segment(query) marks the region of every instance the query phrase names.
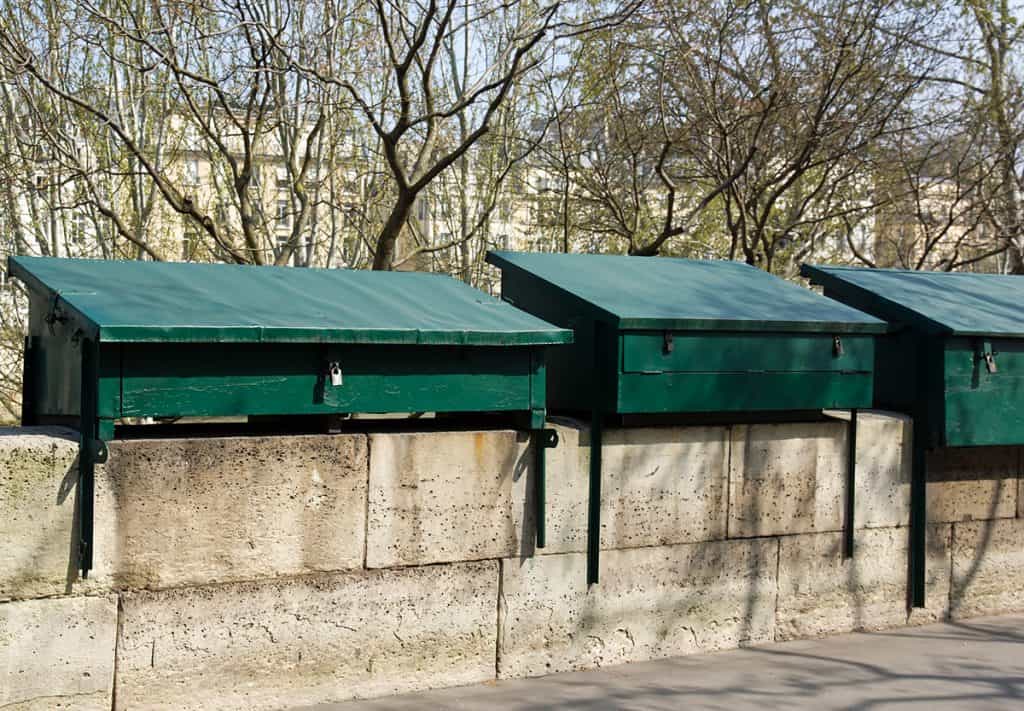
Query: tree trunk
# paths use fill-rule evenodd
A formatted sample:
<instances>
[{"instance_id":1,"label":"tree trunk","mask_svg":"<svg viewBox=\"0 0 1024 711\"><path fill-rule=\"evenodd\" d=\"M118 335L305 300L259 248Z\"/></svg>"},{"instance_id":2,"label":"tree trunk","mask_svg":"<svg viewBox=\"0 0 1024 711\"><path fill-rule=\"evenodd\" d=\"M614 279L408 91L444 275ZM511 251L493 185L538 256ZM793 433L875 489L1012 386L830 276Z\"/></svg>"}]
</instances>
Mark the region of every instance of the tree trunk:
<instances>
[{"instance_id":1,"label":"tree trunk","mask_svg":"<svg viewBox=\"0 0 1024 711\"><path fill-rule=\"evenodd\" d=\"M397 241L406 223L415 199L415 193L407 192L402 192L398 196L387 220L377 238L376 249L372 266L373 270L391 270L395 256Z\"/></svg>"}]
</instances>

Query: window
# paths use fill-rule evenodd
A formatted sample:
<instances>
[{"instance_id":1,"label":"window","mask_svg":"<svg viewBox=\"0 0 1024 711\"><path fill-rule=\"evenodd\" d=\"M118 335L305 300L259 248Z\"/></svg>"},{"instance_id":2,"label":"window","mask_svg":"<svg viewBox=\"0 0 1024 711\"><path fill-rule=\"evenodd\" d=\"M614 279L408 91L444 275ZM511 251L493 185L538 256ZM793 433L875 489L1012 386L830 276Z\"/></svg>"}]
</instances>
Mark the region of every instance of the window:
<instances>
[{"instance_id":1,"label":"window","mask_svg":"<svg viewBox=\"0 0 1024 711\"><path fill-rule=\"evenodd\" d=\"M84 212L77 212L74 216L73 231L72 238L74 242L80 244L84 242L89 232L89 216Z\"/></svg>"},{"instance_id":2,"label":"window","mask_svg":"<svg viewBox=\"0 0 1024 711\"><path fill-rule=\"evenodd\" d=\"M188 159L185 163L185 184L189 186L196 186L200 184L199 169L199 161L196 159Z\"/></svg>"},{"instance_id":3,"label":"window","mask_svg":"<svg viewBox=\"0 0 1024 711\"><path fill-rule=\"evenodd\" d=\"M427 220L430 214L429 201L425 198L421 198L417 200L416 215L417 219L422 222Z\"/></svg>"},{"instance_id":4,"label":"window","mask_svg":"<svg viewBox=\"0 0 1024 711\"><path fill-rule=\"evenodd\" d=\"M276 168L276 184L278 188L287 188L291 186L291 182L288 169L286 165L281 165Z\"/></svg>"},{"instance_id":5,"label":"window","mask_svg":"<svg viewBox=\"0 0 1024 711\"><path fill-rule=\"evenodd\" d=\"M287 229L290 225L290 212L288 200L281 199L276 202L276 225L278 229Z\"/></svg>"}]
</instances>

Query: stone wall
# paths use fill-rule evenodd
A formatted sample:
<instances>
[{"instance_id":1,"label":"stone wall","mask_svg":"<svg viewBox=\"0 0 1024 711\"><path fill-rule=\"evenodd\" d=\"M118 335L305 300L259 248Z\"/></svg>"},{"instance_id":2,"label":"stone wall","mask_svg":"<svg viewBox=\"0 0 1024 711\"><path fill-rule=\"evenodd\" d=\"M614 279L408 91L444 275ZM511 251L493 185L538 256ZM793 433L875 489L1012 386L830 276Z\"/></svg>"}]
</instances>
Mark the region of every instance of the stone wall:
<instances>
[{"instance_id":1,"label":"stone wall","mask_svg":"<svg viewBox=\"0 0 1024 711\"><path fill-rule=\"evenodd\" d=\"M548 451L547 548L534 549L533 455L526 435L512 431L392 433L115 441L107 463L97 468L95 569L87 581L76 577L75 433L45 428L0 430L0 687L0 707L7 709L267 709L579 669L798 638L1024 610L1024 510L1021 449L1001 448L936 452L930 457L927 607L909 614L906 606L911 422L889 413L861 412L858 421L854 558L842 557L849 413L818 423L612 429L604 433L601 584L586 586L586 526L589 431L578 423L558 420L559 448Z\"/></svg>"}]
</instances>

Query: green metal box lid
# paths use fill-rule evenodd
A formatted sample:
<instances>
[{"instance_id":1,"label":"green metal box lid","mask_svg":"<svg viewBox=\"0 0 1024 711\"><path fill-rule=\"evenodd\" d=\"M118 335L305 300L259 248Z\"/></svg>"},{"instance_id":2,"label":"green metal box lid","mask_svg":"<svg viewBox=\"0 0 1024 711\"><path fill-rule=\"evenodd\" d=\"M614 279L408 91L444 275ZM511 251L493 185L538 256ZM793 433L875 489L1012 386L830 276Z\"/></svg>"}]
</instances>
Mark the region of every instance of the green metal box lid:
<instances>
[{"instance_id":1,"label":"green metal box lid","mask_svg":"<svg viewBox=\"0 0 1024 711\"><path fill-rule=\"evenodd\" d=\"M87 336L108 342L303 342L446 345L494 345L529 346L572 342L572 331L561 329L445 275L409 272L380 272L209 264L92 260L36 257L10 257L8 272L42 294L59 298L59 305Z\"/></svg>"},{"instance_id":2,"label":"green metal box lid","mask_svg":"<svg viewBox=\"0 0 1024 711\"><path fill-rule=\"evenodd\" d=\"M884 332L888 326L880 320L743 263L728 261L694 260L663 257L631 257L610 255L490 252L487 261L501 268L540 282L587 302L623 330L651 329L876 333Z\"/></svg>"},{"instance_id":3,"label":"green metal box lid","mask_svg":"<svg viewBox=\"0 0 1024 711\"><path fill-rule=\"evenodd\" d=\"M905 324L928 333L940 335L1024 337L1024 277L1012 275L940 272L810 265L803 265L801 272L839 298L855 300L858 304L891 322Z\"/></svg>"}]
</instances>

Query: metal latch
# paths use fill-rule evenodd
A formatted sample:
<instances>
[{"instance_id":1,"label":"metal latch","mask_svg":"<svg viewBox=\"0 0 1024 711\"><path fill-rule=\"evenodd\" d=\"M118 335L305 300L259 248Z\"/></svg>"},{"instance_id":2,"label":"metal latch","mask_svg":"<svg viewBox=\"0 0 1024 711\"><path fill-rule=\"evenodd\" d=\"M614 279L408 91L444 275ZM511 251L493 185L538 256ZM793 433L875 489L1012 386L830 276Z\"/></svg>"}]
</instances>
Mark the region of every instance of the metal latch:
<instances>
[{"instance_id":1,"label":"metal latch","mask_svg":"<svg viewBox=\"0 0 1024 711\"><path fill-rule=\"evenodd\" d=\"M673 335L670 331L665 331L663 335L663 353L668 354L672 353L674 349L674 340Z\"/></svg>"},{"instance_id":2,"label":"metal latch","mask_svg":"<svg viewBox=\"0 0 1024 711\"><path fill-rule=\"evenodd\" d=\"M833 356L838 358L844 356L844 349L841 338L836 334L833 338Z\"/></svg>"},{"instance_id":3,"label":"metal latch","mask_svg":"<svg viewBox=\"0 0 1024 711\"><path fill-rule=\"evenodd\" d=\"M330 382L333 387L341 386L343 382L342 370L339 362L335 361L329 363L328 370L329 372Z\"/></svg>"},{"instance_id":4,"label":"metal latch","mask_svg":"<svg viewBox=\"0 0 1024 711\"><path fill-rule=\"evenodd\" d=\"M998 372L998 370L995 357L997 353L992 347L990 342L984 341L982 345L982 350L981 359L984 360L986 367L988 373L993 374Z\"/></svg>"}]
</instances>

